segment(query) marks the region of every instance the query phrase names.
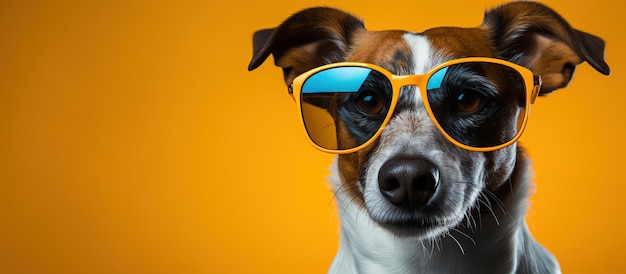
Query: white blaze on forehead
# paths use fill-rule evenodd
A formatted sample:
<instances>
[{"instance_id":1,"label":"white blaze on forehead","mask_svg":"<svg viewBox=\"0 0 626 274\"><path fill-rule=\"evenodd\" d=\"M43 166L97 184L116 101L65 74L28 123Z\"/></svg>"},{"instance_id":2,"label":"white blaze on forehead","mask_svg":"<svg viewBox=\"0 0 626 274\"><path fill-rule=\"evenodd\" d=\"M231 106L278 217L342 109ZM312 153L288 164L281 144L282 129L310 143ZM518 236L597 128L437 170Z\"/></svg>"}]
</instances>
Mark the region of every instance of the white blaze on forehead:
<instances>
[{"instance_id":1,"label":"white blaze on forehead","mask_svg":"<svg viewBox=\"0 0 626 274\"><path fill-rule=\"evenodd\" d=\"M434 57L433 50L429 41L425 36L414 33L406 33L403 37L409 47L411 51L412 64L414 70L411 74L425 74L432 66ZM416 92L416 99L419 103L423 101L419 92Z\"/></svg>"},{"instance_id":2,"label":"white blaze on forehead","mask_svg":"<svg viewBox=\"0 0 626 274\"><path fill-rule=\"evenodd\" d=\"M425 36L413 33L404 33L404 38L409 47L412 52L411 53L414 69L413 74L423 74L427 72L430 67L432 55L432 51L431 44Z\"/></svg>"}]
</instances>

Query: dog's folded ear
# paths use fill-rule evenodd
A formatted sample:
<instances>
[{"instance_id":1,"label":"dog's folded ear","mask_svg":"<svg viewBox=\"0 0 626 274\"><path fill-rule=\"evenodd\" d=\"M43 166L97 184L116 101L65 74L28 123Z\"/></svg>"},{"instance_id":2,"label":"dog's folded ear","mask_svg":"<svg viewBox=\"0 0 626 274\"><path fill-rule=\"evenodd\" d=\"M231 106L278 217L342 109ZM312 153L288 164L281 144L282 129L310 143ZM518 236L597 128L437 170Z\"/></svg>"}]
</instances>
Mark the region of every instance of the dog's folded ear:
<instances>
[{"instance_id":1,"label":"dog's folded ear","mask_svg":"<svg viewBox=\"0 0 626 274\"><path fill-rule=\"evenodd\" d=\"M487 30L500 57L527 67L543 78L543 84L540 94L545 95L557 89L565 87L571 81L576 65L586 61L597 71L606 75L610 74L609 65L604 61L605 42L599 37L572 28L559 14L542 4L534 2L525 2L521 1L505 4L485 13L485 19L480 27Z\"/></svg>"},{"instance_id":2,"label":"dog's folded ear","mask_svg":"<svg viewBox=\"0 0 626 274\"><path fill-rule=\"evenodd\" d=\"M323 7L304 9L293 15L276 28L259 30L253 35L253 56L248 68L251 71L259 66L272 54L276 65L283 68L284 75L286 83L290 83L297 75L315 67L334 62L343 61L351 43L352 35L359 30L364 30L364 25L362 21L351 15L340 10Z\"/></svg>"}]
</instances>

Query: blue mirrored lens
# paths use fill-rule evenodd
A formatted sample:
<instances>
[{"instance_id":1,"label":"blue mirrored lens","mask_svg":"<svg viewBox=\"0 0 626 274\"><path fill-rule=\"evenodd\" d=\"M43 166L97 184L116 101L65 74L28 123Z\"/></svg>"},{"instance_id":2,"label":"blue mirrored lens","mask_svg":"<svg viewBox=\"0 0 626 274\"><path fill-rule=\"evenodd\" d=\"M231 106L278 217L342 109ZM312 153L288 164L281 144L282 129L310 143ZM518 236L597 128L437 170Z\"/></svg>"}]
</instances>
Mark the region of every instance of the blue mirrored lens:
<instances>
[{"instance_id":1,"label":"blue mirrored lens","mask_svg":"<svg viewBox=\"0 0 626 274\"><path fill-rule=\"evenodd\" d=\"M372 69L360 67L337 67L321 71L309 77L303 85L302 90L302 94L309 93L343 92L357 92L365 81L370 73Z\"/></svg>"},{"instance_id":2,"label":"blue mirrored lens","mask_svg":"<svg viewBox=\"0 0 626 274\"><path fill-rule=\"evenodd\" d=\"M440 88L446 74L449 67L444 67L438 71L433 74L429 79L427 85L427 90L437 89Z\"/></svg>"}]
</instances>

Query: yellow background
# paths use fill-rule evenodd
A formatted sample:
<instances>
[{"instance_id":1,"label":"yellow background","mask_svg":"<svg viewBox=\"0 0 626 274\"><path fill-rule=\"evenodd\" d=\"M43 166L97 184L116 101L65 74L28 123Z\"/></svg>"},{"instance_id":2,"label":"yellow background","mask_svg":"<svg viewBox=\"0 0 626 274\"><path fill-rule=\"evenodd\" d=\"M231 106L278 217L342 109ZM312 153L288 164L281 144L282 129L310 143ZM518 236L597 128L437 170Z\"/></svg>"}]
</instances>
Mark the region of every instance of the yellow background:
<instances>
[{"instance_id":1,"label":"yellow background","mask_svg":"<svg viewBox=\"0 0 626 274\"><path fill-rule=\"evenodd\" d=\"M294 105L282 83L282 72L269 61L253 73L246 70L251 54L251 34L258 29L276 26L290 14L308 6L325 5L339 7L364 18L369 30L404 29L419 31L439 25L476 26L482 21L483 10L500 1L335 1L313 0L291 1L1 1L0 6L0 273L325 273L337 249L338 223L334 203L325 179L332 156L315 151L304 139ZM623 9L620 1L594 1L546 0L574 26L604 38L608 43L607 59L614 73L605 78L585 64L579 67L570 88L538 100L532 111L531 121L522 140L535 161L537 191L527 220L536 238L557 256L565 273L618 273L626 271L624 202L626 193L624 132L626 47Z\"/></svg>"}]
</instances>

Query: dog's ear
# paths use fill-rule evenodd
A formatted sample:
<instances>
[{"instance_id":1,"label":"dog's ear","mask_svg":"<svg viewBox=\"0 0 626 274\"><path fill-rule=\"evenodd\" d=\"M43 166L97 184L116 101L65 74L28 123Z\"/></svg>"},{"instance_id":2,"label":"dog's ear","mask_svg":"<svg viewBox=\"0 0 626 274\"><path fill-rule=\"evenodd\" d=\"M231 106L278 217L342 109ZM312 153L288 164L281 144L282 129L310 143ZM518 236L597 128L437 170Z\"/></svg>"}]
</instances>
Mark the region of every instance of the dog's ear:
<instances>
[{"instance_id":1,"label":"dog's ear","mask_svg":"<svg viewBox=\"0 0 626 274\"><path fill-rule=\"evenodd\" d=\"M543 82L540 94L545 95L557 89L565 87L571 81L576 65L586 61L597 71L606 75L610 74L610 69L604 59L605 43L601 38L572 28L559 14L542 4L534 2L512 2L486 12L484 21L481 26L489 32L492 42L500 57L529 68L536 74L541 75Z\"/></svg>"},{"instance_id":2,"label":"dog's ear","mask_svg":"<svg viewBox=\"0 0 626 274\"><path fill-rule=\"evenodd\" d=\"M283 68L285 82L290 83L298 75L315 67L334 62L343 61L351 43L352 35L359 30L364 30L364 25L362 21L349 14L339 10L325 7L318 7L304 10L293 15L276 28L259 30L253 35L253 56L248 68L251 71L259 66L272 54L276 65Z\"/></svg>"}]
</instances>

